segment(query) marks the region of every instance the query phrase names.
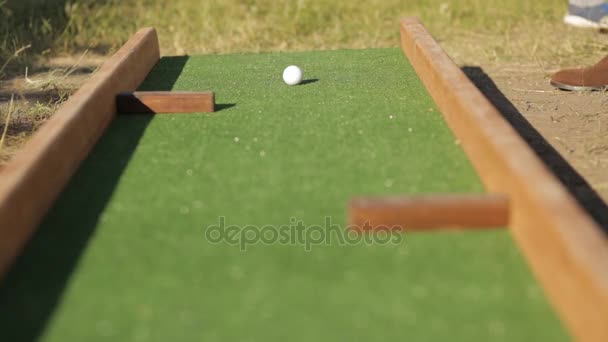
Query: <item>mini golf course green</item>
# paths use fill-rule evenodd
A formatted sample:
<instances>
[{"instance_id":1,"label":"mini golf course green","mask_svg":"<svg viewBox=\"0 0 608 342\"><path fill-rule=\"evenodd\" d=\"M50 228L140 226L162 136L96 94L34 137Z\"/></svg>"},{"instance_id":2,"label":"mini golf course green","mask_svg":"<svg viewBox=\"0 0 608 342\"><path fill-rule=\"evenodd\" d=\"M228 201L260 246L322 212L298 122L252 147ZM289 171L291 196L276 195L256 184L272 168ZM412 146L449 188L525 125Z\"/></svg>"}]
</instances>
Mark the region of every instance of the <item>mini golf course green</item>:
<instances>
[{"instance_id":1,"label":"mini golf course green","mask_svg":"<svg viewBox=\"0 0 608 342\"><path fill-rule=\"evenodd\" d=\"M86 160L0 288L0 330L7 340L78 341L560 341L568 338L506 230L404 233L385 244L341 243L337 237L312 245L292 239L287 243L238 243L210 241L207 229L223 220L227 226L281 227L297 222L324 227L329 217L335 234L344 231L344 207L352 196L446 192L484 192L477 175L400 49L374 49L314 52L164 57L140 88L144 90L214 90L219 110L213 114L137 116L119 116ZM282 83L281 72L290 63L303 68L305 83L291 88Z\"/></svg>"}]
</instances>

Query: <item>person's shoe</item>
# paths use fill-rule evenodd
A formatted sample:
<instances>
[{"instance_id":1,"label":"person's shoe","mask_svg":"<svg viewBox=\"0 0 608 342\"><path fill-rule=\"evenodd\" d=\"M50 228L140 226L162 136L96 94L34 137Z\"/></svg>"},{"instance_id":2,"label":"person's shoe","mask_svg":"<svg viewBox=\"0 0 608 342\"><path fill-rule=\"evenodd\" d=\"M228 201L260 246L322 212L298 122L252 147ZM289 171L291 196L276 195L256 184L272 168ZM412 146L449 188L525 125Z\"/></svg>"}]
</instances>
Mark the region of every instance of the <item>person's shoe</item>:
<instances>
[{"instance_id":1,"label":"person's shoe","mask_svg":"<svg viewBox=\"0 0 608 342\"><path fill-rule=\"evenodd\" d=\"M563 18L564 23L575 27L584 28L608 29L608 3L604 3L599 5L588 7L582 7L571 5L570 4L568 14Z\"/></svg>"},{"instance_id":2,"label":"person's shoe","mask_svg":"<svg viewBox=\"0 0 608 342\"><path fill-rule=\"evenodd\" d=\"M607 56L591 67L572 69L566 69L559 71L552 76L550 84L555 87L563 90L576 91L589 91L606 90L608 87L608 56Z\"/></svg>"}]
</instances>

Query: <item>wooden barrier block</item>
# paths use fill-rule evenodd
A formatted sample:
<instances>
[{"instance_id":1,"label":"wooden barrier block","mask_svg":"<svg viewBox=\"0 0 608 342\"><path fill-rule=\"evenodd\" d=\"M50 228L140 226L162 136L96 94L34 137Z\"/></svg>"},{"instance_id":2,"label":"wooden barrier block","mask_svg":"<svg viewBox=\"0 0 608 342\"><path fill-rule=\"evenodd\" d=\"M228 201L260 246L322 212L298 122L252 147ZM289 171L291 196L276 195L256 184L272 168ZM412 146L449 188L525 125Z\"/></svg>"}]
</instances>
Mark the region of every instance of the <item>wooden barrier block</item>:
<instances>
[{"instance_id":1,"label":"wooden barrier block","mask_svg":"<svg viewBox=\"0 0 608 342\"><path fill-rule=\"evenodd\" d=\"M137 91L135 92L127 92L119 93L116 97L117 112L120 114L150 114L173 113L189 113L214 112L215 109L214 92L193 92L145 91Z\"/></svg>"},{"instance_id":2,"label":"wooden barrier block","mask_svg":"<svg viewBox=\"0 0 608 342\"><path fill-rule=\"evenodd\" d=\"M509 219L509 202L507 196L500 194L435 194L437 195L381 197L356 198L351 201L348 208L349 228L357 230L408 230L431 229L467 229L504 227L508 225Z\"/></svg>"}]
</instances>

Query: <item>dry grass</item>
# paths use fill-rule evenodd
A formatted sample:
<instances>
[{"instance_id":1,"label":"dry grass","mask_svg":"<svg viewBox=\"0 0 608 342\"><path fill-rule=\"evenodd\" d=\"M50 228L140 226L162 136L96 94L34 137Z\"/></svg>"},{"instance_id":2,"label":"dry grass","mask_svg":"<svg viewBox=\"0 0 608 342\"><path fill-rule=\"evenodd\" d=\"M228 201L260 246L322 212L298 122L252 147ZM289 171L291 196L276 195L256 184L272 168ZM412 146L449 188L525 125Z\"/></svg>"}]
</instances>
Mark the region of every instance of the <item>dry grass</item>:
<instances>
[{"instance_id":1,"label":"dry grass","mask_svg":"<svg viewBox=\"0 0 608 342\"><path fill-rule=\"evenodd\" d=\"M6 99L7 93L0 94L0 131L3 135L0 141L0 167L9 160L12 155L21 148L36 129L50 117L63 100L56 95L51 94L55 91L50 91L44 94L46 99L41 98L35 101L24 99L23 94L16 97L11 104L12 94L8 100ZM66 95L62 98L65 99Z\"/></svg>"},{"instance_id":2,"label":"dry grass","mask_svg":"<svg viewBox=\"0 0 608 342\"><path fill-rule=\"evenodd\" d=\"M550 0L452 0L370 0L363 3L345 0L177 0L169 2L162 0L107 0L103 1L81 0L51 0L58 5L46 9L49 15L37 17L37 26L32 21L14 18L4 25L14 24L9 28L0 26L0 36L5 43L0 45L1 56L6 56L23 46L34 44L31 54L50 53L72 53L86 48L99 53L106 53L120 46L138 27L153 26L158 28L163 54L225 53L229 52L328 49L398 46L397 20L400 16L418 15L439 40L466 44L471 56L498 61L518 58L535 59L556 58L572 63L582 57L607 51L605 36L593 32L566 28L561 22L567 4ZM0 11L7 12L10 6L0 0ZM27 2L45 2L41 0L20 0ZM26 27L15 23L30 22Z\"/></svg>"},{"instance_id":3,"label":"dry grass","mask_svg":"<svg viewBox=\"0 0 608 342\"><path fill-rule=\"evenodd\" d=\"M6 118L4 124L4 130L3 128L2 133L0 136L0 153L1 155L2 151L6 137L8 130L13 110L14 98L14 96L11 96L8 109L6 114ZM1 115L1 110L0 113Z\"/></svg>"},{"instance_id":4,"label":"dry grass","mask_svg":"<svg viewBox=\"0 0 608 342\"><path fill-rule=\"evenodd\" d=\"M211 0L207 1L185 0L169 2L158 0L133 0L128 7L124 1L114 0L101 8L80 6L71 9L71 20L66 35L65 48L90 44L116 48L138 27L153 26L158 27L163 54L219 53L253 51L301 50L398 46L397 20L400 16L418 15L439 40L459 45L460 54L470 58L498 62L517 59L534 60L556 59L561 63L572 63L607 52L608 40L597 32L569 29L560 22L566 7L552 0L508 0L504 1L470 0L447 1L443 0L410 1L396 0L369 0L363 5L351 1L305 0ZM126 16L133 20L121 20Z\"/></svg>"},{"instance_id":5,"label":"dry grass","mask_svg":"<svg viewBox=\"0 0 608 342\"><path fill-rule=\"evenodd\" d=\"M229 52L283 50L299 50L396 46L398 42L397 21L400 16L413 15L420 16L437 38L447 40L463 34L472 33L483 35L494 48L492 54L506 56L511 54L511 40L527 39L526 46L532 50L561 48L544 43L543 36L531 34L541 26L561 26L560 20L566 8L550 0L510 0L504 1L470 0L449 1L441 0L412 1L394 0L371 0L361 4L353 1L309 0L212 0L208 1L186 0L168 2L160 0L132 0L127 6L125 1L114 0L101 7L74 6L70 11L72 19L67 31L66 49L72 43L76 46L101 45L116 47L126 39L139 26L154 26L159 29L161 44L166 54L223 53ZM579 40L575 39L567 43L580 47ZM523 37L519 37L518 30L528 33Z\"/></svg>"}]
</instances>

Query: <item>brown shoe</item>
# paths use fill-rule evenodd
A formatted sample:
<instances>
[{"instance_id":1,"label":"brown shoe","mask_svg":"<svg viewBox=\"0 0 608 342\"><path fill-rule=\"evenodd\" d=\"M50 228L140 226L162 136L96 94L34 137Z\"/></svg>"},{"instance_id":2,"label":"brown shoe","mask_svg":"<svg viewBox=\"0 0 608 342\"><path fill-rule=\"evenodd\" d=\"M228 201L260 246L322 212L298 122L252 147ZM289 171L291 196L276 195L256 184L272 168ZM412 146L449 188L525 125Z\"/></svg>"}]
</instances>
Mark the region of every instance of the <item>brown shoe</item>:
<instances>
[{"instance_id":1,"label":"brown shoe","mask_svg":"<svg viewBox=\"0 0 608 342\"><path fill-rule=\"evenodd\" d=\"M590 67L574 69L567 69L559 71L552 76L550 83L553 86L562 90L577 91L593 90L594 91L607 89L608 85L608 56L606 56L596 64Z\"/></svg>"}]
</instances>

